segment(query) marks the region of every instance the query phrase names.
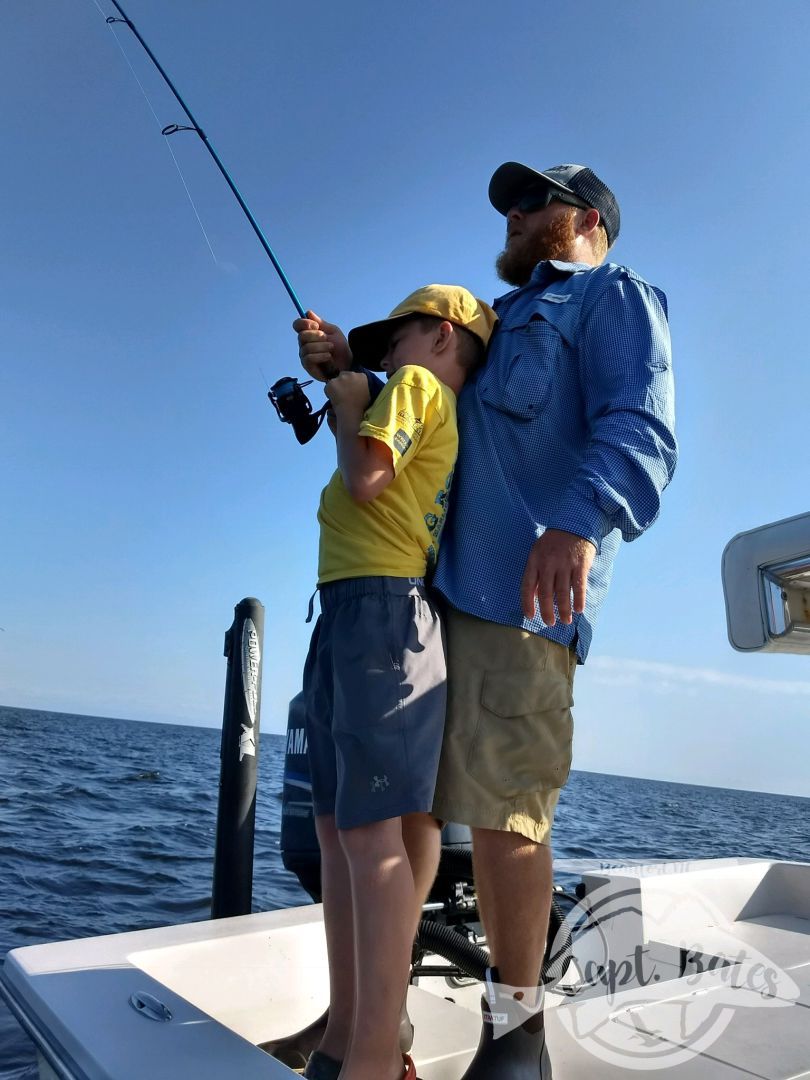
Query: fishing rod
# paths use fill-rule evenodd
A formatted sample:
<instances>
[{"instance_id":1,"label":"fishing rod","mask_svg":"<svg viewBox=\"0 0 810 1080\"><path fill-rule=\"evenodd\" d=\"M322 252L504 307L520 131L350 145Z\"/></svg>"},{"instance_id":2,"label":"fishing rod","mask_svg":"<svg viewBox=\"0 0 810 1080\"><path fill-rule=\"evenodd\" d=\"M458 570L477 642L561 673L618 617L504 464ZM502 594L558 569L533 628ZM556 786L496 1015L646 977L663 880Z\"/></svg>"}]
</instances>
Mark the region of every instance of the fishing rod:
<instances>
[{"instance_id":1,"label":"fishing rod","mask_svg":"<svg viewBox=\"0 0 810 1080\"><path fill-rule=\"evenodd\" d=\"M306 318L306 312L273 250L250 209L211 143L170 78L136 27L117 0L110 0L120 17L106 16L106 24L124 24L130 29L159 73L188 118L190 125L171 124L162 128L162 134L168 137L180 131L193 131L197 133L214 161L248 220L301 318ZM318 431L328 410L328 403L315 412L303 388L313 380L302 382L291 376L285 376L269 387L268 396L280 420L291 425L299 444L307 443ZM369 392L372 400L378 395L381 383L369 375Z\"/></svg>"},{"instance_id":2,"label":"fishing rod","mask_svg":"<svg viewBox=\"0 0 810 1080\"><path fill-rule=\"evenodd\" d=\"M105 22L110 25L118 23L126 25L134 35L161 76L188 118L190 125L170 124L164 127L161 133L167 137L181 131L193 131L198 134L243 211L301 318L306 318L306 312L278 259L253 214L213 146L168 75L134 24L116 0L110 0L120 16L107 16ZM328 409L328 403L315 413L303 388L313 380L301 382L295 377L285 376L269 387L268 396L280 420L291 425L298 442L303 444L309 441L319 429ZM370 391L374 397L376 389L369 378Z\"/></svg>"},{"instance_id":3,"label":"fishing rod","mask_svg":"<svg viewBox=\"0 0 810 1080\"><path fill-rule=\"evenodd\" d=\"M306 313L284 270L251 211L204 131L198 123L166 72L134 24L129 18L117 0L109 0L122 17L110 16L106 17L106 24L122 23L128 26L167 85L190 121L190 125L169 124L162 129L162 134L168 137L180 131L196 131L224 178L251 225L263 248L273 265L300 317L305 318Z\"/></svg>"}]
</instances>

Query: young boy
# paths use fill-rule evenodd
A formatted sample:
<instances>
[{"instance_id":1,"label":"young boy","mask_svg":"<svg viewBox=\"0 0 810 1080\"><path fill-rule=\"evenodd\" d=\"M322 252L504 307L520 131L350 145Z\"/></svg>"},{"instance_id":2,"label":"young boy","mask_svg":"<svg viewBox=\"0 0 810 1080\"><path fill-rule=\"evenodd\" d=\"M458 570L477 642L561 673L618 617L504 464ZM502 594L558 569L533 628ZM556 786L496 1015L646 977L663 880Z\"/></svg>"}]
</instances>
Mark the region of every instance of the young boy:
<instances>
[{"instance_id":1,"label":"young boy","mask_svg":"<svg viewBox=\"0 0 810 1080\"><path fill-rule=\"evenodd\" d=\"M304 673L308 744L316 825L322 856L322 886L330 977L330 1017L320 1047L311 1055L304 1076L320 1080L416 1080L413 1062L399 1051L399 1025L407 987L412 945L424 901L438 866L440 830L430 814L444 726L446 677L441 624L423 580L435 562L457 450L456 399L468 373L481 361L496 319L493 310L459 286L429 285L410 295L384 320L356 328L348 336L354 357L367 368L385 371L389 380L370 408L367 375L345 370L326 384L336 438L338 468L320 497L319 587L322 613L314 632Z\"/></svg>"}]
</instances>

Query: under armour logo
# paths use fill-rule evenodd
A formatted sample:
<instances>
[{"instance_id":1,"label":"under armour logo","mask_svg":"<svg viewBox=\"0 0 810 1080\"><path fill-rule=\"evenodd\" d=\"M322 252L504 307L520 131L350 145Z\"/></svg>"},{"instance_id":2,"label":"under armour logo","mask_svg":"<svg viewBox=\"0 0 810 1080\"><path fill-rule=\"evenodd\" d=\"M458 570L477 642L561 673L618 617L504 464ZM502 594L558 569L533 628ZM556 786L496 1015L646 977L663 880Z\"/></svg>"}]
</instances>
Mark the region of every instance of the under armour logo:
<instances>
[{"instance_id":1,"label":"under armour logo","mask_svg":"<svg viewBox=\"0 0 810 1080\"><path fill-rule=\"evenodd\" d=\"M375 775L372 780L370 786L370 790L373 792L378 792L385 791L390 785L387 775L380 777Z\"/></svg>"}]
</instances>

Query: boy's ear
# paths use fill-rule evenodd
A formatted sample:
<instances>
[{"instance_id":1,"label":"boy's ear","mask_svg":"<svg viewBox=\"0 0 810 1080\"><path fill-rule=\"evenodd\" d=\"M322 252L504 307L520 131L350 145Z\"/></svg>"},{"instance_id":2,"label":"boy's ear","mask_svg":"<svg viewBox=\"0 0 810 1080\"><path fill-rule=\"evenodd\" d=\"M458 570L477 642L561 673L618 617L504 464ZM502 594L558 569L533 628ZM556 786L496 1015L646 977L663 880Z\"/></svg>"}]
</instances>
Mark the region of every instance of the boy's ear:
<instances>
[{"instance_id":1,"label":"boy's ear","mask_svg":"<svg viewBox=\"0 0 810 1080\"><path fill-rule=\"evenodd\" d=\"M451 322L444 320L437 326L434 341L434 347L436 352L442 352L452 343L455 332L455 328Z\"/></svg>"}]
</instances>

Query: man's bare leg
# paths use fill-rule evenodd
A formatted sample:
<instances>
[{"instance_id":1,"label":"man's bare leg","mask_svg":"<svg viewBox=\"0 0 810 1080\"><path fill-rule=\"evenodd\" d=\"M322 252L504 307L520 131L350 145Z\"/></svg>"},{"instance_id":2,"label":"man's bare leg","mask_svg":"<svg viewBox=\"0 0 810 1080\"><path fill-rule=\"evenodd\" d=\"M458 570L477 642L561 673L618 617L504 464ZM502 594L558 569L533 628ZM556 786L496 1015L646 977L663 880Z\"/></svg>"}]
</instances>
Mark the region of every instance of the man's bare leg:
<instances>
[{"instance_id":1,"label":"man's bare leg","mask_svg":"<svg viewBox=\"0 0 810 1080\"><path fill-rule=\"evenodd\" d=\"M517 833L475 828L473 832L473 867L480 912L487 936L492 966L497 966L501 982L517 987L535 987L538 983L546 948L553 881L551 847L536 843Z\"/></svg>"},{"instance_id":2,"label":"man's bare leg","mask_svg":"<svg viewBox=\"0 0 810 1080\"><path fill-rule=\"evenodd\" d=\"M348 865L332 815L315 816L316 830L321 851L321 875L324 917L329 965L330 1000L327 1025L319 1047L321 1052L338 1061L343 1061L348 1052L354 1015L355 987L354 979L355 961L351 883Z\"/></svg>"},{"instance_id":3,"label":"man's bare leg","mask_svg":"<svg viewBox=\"0 0 810 1080\"><path fill-rule=\"evenodd\" d=\"M414 878L403 838L401 818L394 818L339 832L340 839L347 857L351 876L354 922L356 988L354 1024L350 1047L340 1080L400 1080L404 1072L399 1042L401 1008L407 984L413 938L416 897Z\"/></svg>"}]
</instances>

